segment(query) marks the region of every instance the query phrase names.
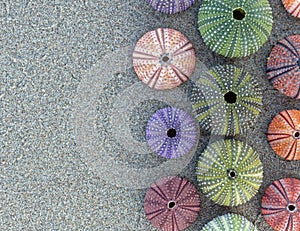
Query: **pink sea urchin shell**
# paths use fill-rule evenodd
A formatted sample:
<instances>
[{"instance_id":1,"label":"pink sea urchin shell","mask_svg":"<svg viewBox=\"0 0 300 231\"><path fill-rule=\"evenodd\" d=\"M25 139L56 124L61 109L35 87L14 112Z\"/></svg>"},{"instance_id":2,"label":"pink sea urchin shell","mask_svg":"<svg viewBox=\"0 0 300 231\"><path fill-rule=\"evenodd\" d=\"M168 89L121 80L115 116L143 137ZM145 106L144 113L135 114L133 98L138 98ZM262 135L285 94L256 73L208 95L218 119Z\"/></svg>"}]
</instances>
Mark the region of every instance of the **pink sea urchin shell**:
<instances>
[{"instance_id":1,"label":"pink sea urchin shell","mask_svg":"<svg viewBox=\"0 0 300 231\"><path fill-rule=\"evenodd\" d=\"M284 5L284 6L289 13L293 16L299 18L300 16L300 0L282 0L282 1Z\"/></svg>"},{"instance_id":2,"label":"pink sea urchin shell","mask_svg":"<svg viewBox=\"0 0 300 231\"><path fill-rule=\"evenodd\" d=\"M175 87L188 80L188 79L195 69L196 57L194 48L187 38L181 33L173 29L163 28L158 28L158 29L148 32L138 40L133 52L133 67L138 76L141 80L152 88L161 89L170 89Z\"/></svg>"},{"instance_id":3,"label":"pink sea urchin shell","mask_svg":"<svg viewBox=\"0 0 300 231\"><path fill-rule=\"evenodd\" d=\"M267 188L262 199L262 214L267 222L274 230L279 231L300 231L300 180L293 178L284 178L286 179L281 179L274 182Z\"/></svg>"},{"instance_id":4,"label":"pink sea urchin shell","mask_svg":"<svg viewBox=\"0 0 300 231\"><path fill-rule=\"evenodd\" d=\"M192 224L197 218L200 210L200 202L199 195L195 186L186 179L175 176L171 177L166 177L159 180L152 184L148 190L145 197L144 209L147 217L155 227L165 231L177 231L182 230L186 228Z\"/></svg>"}]
</instances>

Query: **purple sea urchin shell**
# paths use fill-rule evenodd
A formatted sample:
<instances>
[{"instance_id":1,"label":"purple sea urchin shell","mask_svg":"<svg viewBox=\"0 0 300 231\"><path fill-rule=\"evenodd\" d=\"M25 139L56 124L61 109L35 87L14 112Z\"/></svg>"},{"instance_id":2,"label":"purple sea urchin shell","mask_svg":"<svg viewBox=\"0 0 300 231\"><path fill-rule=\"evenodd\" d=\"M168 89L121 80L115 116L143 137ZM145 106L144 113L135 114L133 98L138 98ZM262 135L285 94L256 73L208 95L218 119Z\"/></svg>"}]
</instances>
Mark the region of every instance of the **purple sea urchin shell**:
<instances>
[{"instance_id":1,"label":"purple sea urchin shell","mask_svg":"<svg viewBox=\"0 0 300 231\"><path fill-rule=\"evenodd\" d=\"M172 14L184 11L195 3L195 0L146 0L147 3L154 7L154 9L160 12L168 14Z\"/></svg>"},{"instance_id":2,"label":"purple sea urchin shell","mask_svg":"<svg viewBox=\"0 0 300 231\"><path fill-rule=\"evenodd\" d=\"M167 107L163 109L159 110L152 116L148 122L146 129L146 138L149 145L151 149L158 153L157 154L166 158L175 158L183 155L190 151L196 142L197 133L194 119L190 116L184 111L176 108Z\"/></svg>"},{"instance_id":3,"label":"purple sea urchin shell","mask_svg":"<svg viewBox=\"0 0 300 231\"><path fill-rule=\"evenodd\" d=\"M159 180L152 184L148 190L145 197L144 208L147 218L157 228L167 231L171 230L176 231L182 230L186 228L192 224L197 218L199 214L200 208L200 200L199 195L195 186L186 179L175 176L171 177L166 177Z\"/></svg>"}]
</instances>

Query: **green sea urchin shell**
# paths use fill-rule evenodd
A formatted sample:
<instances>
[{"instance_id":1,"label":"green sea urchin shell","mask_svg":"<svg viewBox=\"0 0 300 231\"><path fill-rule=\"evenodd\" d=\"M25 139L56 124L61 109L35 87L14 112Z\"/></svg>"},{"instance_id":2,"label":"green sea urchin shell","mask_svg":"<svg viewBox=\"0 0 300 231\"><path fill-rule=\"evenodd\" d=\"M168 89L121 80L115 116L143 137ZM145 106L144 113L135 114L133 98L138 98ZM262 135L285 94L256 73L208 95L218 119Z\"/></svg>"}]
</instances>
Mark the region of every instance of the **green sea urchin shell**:
<instances>
[{"instance_id":1,"label":"green sea urchin shell","mask_svg":"<svg viewBox=\"0 0 300 231\"><path fill-rule=\"evenodd\" d=\"M252 54L258 50L267 40L271 34L273 20L272 15L272 11L270 6L268 0L203 0L202 4L199 11L198 20L199 30L204 41L212 50L226 57L244 57Z\"/></svg>"},{"instance_id":2,"label":"green sea urchin shell","mask_svg":"<svg viewBox=\"0 0 300 231\"><path fill-rule=\"evenodd\" d=\"M251 199L258 191L262 182L263 174L263 167L258 155L250 146L242 142L233 140L222 140L210 144L199 159L197 171L197 179L200 187L205 195L218 204L226 206L236 206L244 203Z\"/></svg>"},{"instance_id":3,"label":"green sea urchin shell","mask_svg":"<svg viewBox=\"0 0 300 231\"><path fill-rule=\"evenodd\" d=\"M215 218L204 226L201 231L257 231L256 227L249 221L244 217L240 215L236 214L229 214L231 213L220 216L219 216Z\"/></svg>"},{"instance_id":4,"label":"green sea urchin shell","mask_svg":"<svg viewBox=\"0 0 300 231\"><path fill-rule=\"evenodd\" d=\"M209 130L214 134L221 135L233 135L242 133L249 127L254 125L256 118L260 112L262 107L262 91L254 78L244 70L231 65L224 66L217 66L213 68L206 74L200 77L191 95L190 99L192 102L194 112L202 128Z\"/></svg>"}]
</instances>

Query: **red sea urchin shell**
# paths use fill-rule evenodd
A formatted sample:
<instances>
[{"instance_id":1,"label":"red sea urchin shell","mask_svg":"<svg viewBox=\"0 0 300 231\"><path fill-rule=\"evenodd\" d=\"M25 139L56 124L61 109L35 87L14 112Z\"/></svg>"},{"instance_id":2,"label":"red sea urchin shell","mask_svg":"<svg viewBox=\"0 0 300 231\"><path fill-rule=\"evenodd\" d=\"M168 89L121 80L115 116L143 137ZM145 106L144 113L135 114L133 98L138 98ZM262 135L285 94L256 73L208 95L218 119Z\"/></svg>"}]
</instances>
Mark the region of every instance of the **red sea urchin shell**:
<instances>
[{"instance_id":1,"label":"red sea urchin shell","mask_svg":"<svg viewBox=\"0 0 300 231\"><path fill-rule=\"evenodd\" d=\"M181 33L173 29L163 28L158 28L158 29L148 32L139 39L133 51L133 67L138 76L141 80L152 88L161 89L170 89L175 87L188 80L189 76L194 72L196 60L195 50L187 38Z\"/></svg>"},{"instance_id":2,"label":"red sea urchin shell","mask_svg":"<svg viewBox=\"0 0 300 231\"><path fill-rule=\"evenodd\" d=\"M300 180L293 178L284 178L286 179L281 179L274 182L267 188L262 199L262 214L267 222L271 227L277 231L300 231Z\"/></svg>"},{"instance_id":3,"label":"red sea urchin shell","mask_svg":"<svg viewBox=\"0 0 300 231\"><path fill-rule=\"evenodd\" d=\"M271 122L269 126L267 136L269 143L276 154L283 158L287 160L300 160L300 111L296 110L285 110L276 115Z\"/></svg>"},{"instance_id":4,"label":"red sea urchin shell","mask_svg":"<svg viewBox=\"0 0 300 231\"><path fill-rule=\"evenodd\" d=\"M282 93L290 97L300 99L300 35L292 35L281 40L274 46L270 54L267 64L267 74L268 78L272 83L275 88Z\"/></svg>"},{"instance_id":5,"label":"red sea urchin shell","mask_svg":"<svg viewBox=\"0 0 300 231\"><path fill-rule=\"evenodd\" d=\"M152 184L148 190L145 197L144 209L147 217L155 227L165 231L170 231L168 230L177 231L182 230L186 228L192 224L197 218L200 210L200 202L199 195L195 186L186 179L175 176L171 177L166 177L159 180Z\"/></svg>"},{"instance_id":6,"label":"red sea urchin shell","mask_svg":"<svg viewBox=\"0 0 300 231\"><path fill-rule=\"evenodd\" d=\"M299 18L300 16L300 0L282 0L283 4L285 8L292 16L297 17Z\"/></svg>"}]
</instances>

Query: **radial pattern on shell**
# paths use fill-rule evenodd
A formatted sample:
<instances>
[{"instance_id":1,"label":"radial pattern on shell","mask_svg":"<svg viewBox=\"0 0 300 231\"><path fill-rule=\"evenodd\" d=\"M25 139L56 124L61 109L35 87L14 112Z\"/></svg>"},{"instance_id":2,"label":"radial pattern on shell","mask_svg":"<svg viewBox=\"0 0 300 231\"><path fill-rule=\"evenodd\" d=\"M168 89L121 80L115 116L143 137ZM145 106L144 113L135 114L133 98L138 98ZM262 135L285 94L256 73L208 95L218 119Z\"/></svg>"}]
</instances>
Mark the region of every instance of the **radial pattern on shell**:
<instances>
[{"instance_id":1,"label":"radial pattern on shell","mask_svg":"<svg viewBox=\"0 0 300 231\"><path fill-rule=\"evenodd\" d=\"M233 214L229 213L215 218L204 226L201 231L257 231L256 227L249 221L244 217L240 215L236 214Z\"/></svg>"},{"instance_id":2,"label":"radial pattern on shell","mask_svg":"<svg viewBox=\"0 0 300 231\"><path fill-rule=\"evenodd\" d=\"M196 59L195 51L192 44L189 41L182 33L173 29L163 28L158 28L158 29L148 32L139 39L133 51L133 67L139 79L140 79L151 88L162 89L170 89L175 87L186 81L194 71L195 67Z\"/></svg>"},{"instance_id":3,"label":"radial pattern on shell","mask_svg":"<svg viewBox=\"0 0 300 231\"><path fill-rule=\"evenodd\" d=\"M300 231L300 180L295 178L284 178L274 182L266 189L264 194L262 198L262 206L261 210L264 217L266 221L274 230L279 231Z\"/></svg>"},{"instance_id":4,"label":"radial pattern on shell","mask_svg":"<svg viewBox=\"0 0 300 231\"><path fill-rule=\"evenodd\" d=\"M169 107L162 109L158 110L150 119L146 127L146 139L151 149L161 156L167 158L176 158L181 156L191 151L196 142L197 132L194 119L184 111L180 109Z\"/></svg>"},{"instance_id":5,"label":"radial pattern on shell","mask_svg":"<svg viewBox=\"0 0 300 231\"><path fill-rule=\"evenodd\" d=\"M200 202L199 195L195 186L186 179L173 176L175 177L169 177L163 178L153 183L146 193L144 204L144 208L147 218L155 227L165 231L177 231L182 230L186 228L192 224L197 218L200 210Z\"/></svg>"},{"instance_id":6,"label":"radial pattern on shell","mask_svg":"<svg viewBox=\"0 0 300 231\"><path fill-rule=\"evenodd\" d=\"M262 182L263 174L263 167L258 155L250 146L242 142L233 140L223 140L211 143L200 157L198 162L197 173L197 179L200 187L205 195L217 204L227 206L236 206L244 203L251 199L258 191Z\"/></svg>"},{"instance_id":7,"label":"radial pattern on shell","mask_svg":"<svg viewBox=\"0 0 300 231\"><path fill-rule=\"evenodd\" d=\"M273 119L269 125L267 137L268 141L270 145L277 155L287 160L300 160L300 110L285 110L276 115Z\"/></svg>"},{"instance_id":8,"label":"radial pattern on shell","mask_svg":"<svg viewBox=\"0 0 300 231\"><path fill-rule=\"evenodd\" d=\"M289 13L295 17L299 18L300 16L300 0L282 0L283 4L285 8Z\"/></svg>"},{"instance_id":9,"label":"radial pattern on shell","mask_svg":"<svg viewBox=\"0 0 300 231\"><path fill-rule=\"evenodd\" d=\"M281 40L273 47L267 62L267 74L268 78L276 89L282 93L290 97L298 99L300 98L300 67L299 69L300 61L300 35L292 35Z\"/></svg>"},{"instance_id":10,"label":"radial pattern on shell","mask_svg":"<svg viewBox=\"0 0 300 231\"><path fill-rule=\"evenodd\" d=\"M212 50L226 57L244 57L252 54L258 50L268 39L271 33L273 20L272 15L272 11L270 6L268 0L203 0L199 11L198 20L199 30L204 41Z\"/></svg>"},{"instance_id":11,"label":"radial pattern on shell","mask_svg":"<svg viewBox=\"0 0 300 231\"><path fill-rule=\"evenodd\" d=\"M146 2L152 6L156 10L160 12L168 14L172 14L184 11L195 3L195 0L146 0Z\"/></svg>"},{"instance_id":12,"label":"radial pattern on shell","mask_svg":"<svg viewBox=\"0 0 300 231\"><path fill-rule=\"evenodd\" d=\"M224 66L217 66L213 68L206 74L200 77L194 90L191 96L191 99L196 117L199 122L201 127L207 130L211 130L212 134L225 135L233 135L245 132L249 127L254 125L256 119L262 108L262 91L254 78L243 69L237 68L231 65Z\"/></svg>"}]
</instances>

